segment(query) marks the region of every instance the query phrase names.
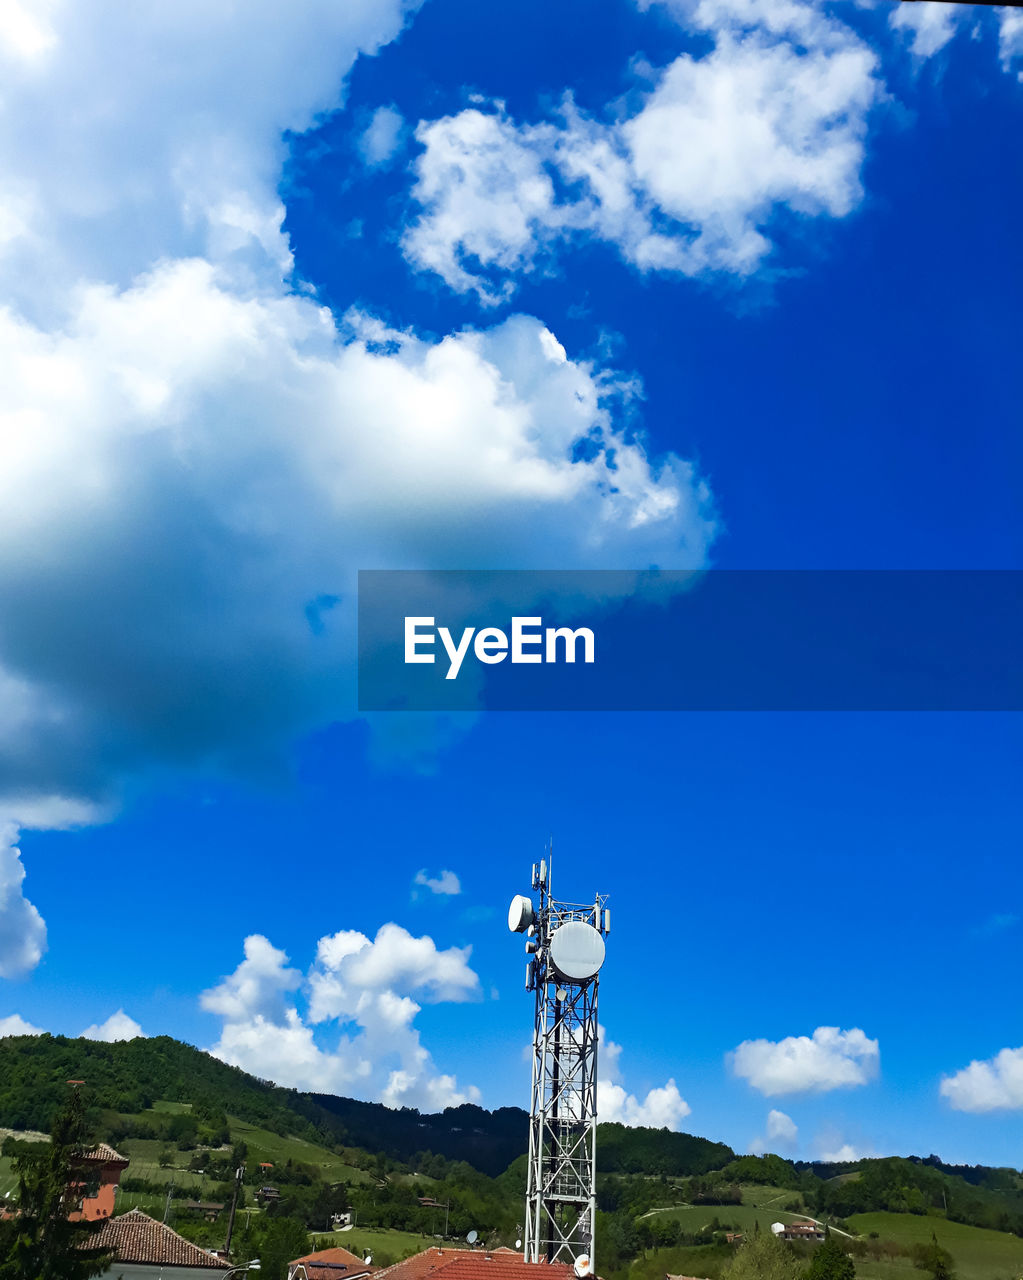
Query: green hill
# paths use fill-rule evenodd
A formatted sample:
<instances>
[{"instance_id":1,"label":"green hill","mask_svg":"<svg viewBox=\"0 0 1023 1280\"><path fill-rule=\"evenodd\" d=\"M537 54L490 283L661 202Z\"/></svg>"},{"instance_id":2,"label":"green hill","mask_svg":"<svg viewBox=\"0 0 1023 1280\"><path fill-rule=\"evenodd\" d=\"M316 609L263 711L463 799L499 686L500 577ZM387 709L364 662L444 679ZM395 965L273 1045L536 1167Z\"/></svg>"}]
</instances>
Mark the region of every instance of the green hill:
<instances>
[{"instance_id":1,"label":"green hill","mask_svg":"<svg viewBox=\"0 0 1023 1280\"><path fill-rule=\"evenodd\" d=\"M177 1124L171 1112L154 1110L154 1104L187 1103L209 1137L227 1138L224 1128L226 1115L269 1132L330 1147L350 1147L406 1164L424 1153L466 1163L491 1177L500 1174L527 1148L527 1114L517 1107L489 1111L468 1104L431 1115L409 1108L394 1110L375 1103L279 1088L166 1036L111 1044L46 1035L0 1039L0 1127L47 1130L66 1095L68 1078L86 1080L91 1120L98 1134L108 1139L137 1137L178 1141ZM662 1130L630 1129L613 1124L600 1126L602 1168L610 1172L650 1172L680 1175L706 1172L733 1158L730 1148L701 1138Z\"/></svg>"}]
</instances>

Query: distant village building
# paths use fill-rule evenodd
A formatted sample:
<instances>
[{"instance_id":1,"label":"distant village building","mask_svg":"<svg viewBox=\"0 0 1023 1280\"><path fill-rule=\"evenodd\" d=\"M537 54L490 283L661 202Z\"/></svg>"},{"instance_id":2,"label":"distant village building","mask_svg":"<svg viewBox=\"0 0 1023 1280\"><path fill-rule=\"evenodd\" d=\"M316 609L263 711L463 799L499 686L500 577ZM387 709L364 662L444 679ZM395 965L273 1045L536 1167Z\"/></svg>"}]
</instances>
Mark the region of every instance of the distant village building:
<instances>
[{"instance_id":1,"label":"distant village building","mask_svg":"<svg viewBox=\"0 0 1023 1280\"><path fill-rule=\"evenodd\" d=\"M75 1174L80 1179L75 1188L81 1193L78 1208L68 1216L73 1220L83 1220L93 1221L113 1216L115 1194L122 1174L129 1162L108 1144L102 1143L83 1154L75 1163Z\"/></svg>"},{"instance_id":2,"label":"distant village building","mask_svg":"<svg viewBox=\"0 0 1023 1280\"><path fill-rule=\"evenodd\" d=\"M331 1247L304 1256L289 1263L288 1270L288 1280L355 1280L359 1277L366 1277L380 1270L350 1251L340 1247Z\"/></svg>"},{"instance_id":3,"label":"distant village building","mask_svg":"<svg viewBox=\"0 0 1023 1280\"><path fill-rule=\"evenodd\" d=\"M225 1208L224 1204L216 1202L204 1202L191 1200L184 1203L184 1209L198 1216L202 1216L206 1221L213 1222Z\"/></svg>"},{"instance_id":4,"label":"distant village building","mask_svg":"<svg viewBox=\"0 0 1023 1280\"><path fill-rule=\"evenodd\" d=\"M90 1240L89 1244L115 1250L114 1260L101 1275L100 1280L166 1280L169 1275L176 1280L211 1280L215 1273L229 1270L228 1263L185 1239L170 1228L139 1210L135 1209L105 1221L97 1235Z\"/></svg>"},{"instance_id":5,"label":"distant village building","mask_svg":"<svg viewBox=\"0 0 1023 1280\"><path fill-rule=\"evenodd\" d=\"M741 1232L726 1232L726 1242L730 1245L734 1245L741 1244L744 1240L744 1234Z\"/></svg>"},{"instance_id":6,"label":"distant village building","mask_svg":"<svg viewBox=\"0 0 1023 1280\"><path fill-rule=\"evenodd\" d=\"M823 1241L825 1237L825 1230L823 1226L811 1220L787 1224L773 1223L771 1229L773 1234L780 1239L790 1241Z\"/></svg>"}]
</instances>

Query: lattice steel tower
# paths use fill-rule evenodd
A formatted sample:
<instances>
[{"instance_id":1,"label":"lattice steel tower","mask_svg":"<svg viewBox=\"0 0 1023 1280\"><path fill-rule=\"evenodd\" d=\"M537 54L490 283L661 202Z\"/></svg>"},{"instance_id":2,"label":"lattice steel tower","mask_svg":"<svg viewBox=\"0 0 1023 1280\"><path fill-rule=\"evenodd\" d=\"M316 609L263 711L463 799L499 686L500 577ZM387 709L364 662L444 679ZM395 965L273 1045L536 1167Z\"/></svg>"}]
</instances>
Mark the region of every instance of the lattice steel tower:
<instances>
[{"instance_id":1,"label":"lattice steel tower","mask_svg":"<svg viewBox=\"0 0 1023 1280\"><path fill-rule=\"evenodd\" d=\"M524 1248L526 1262L561 1261L575 1264L577 1276L592 1273L594 1255L597 1056L598 1045L597 990L611 919L605 898L598 895L592 904L580 905L553 899L550 886L550 858L533 866L532 888L540 893L538 904L521 894L513 898L509 911L509 929L527 934L527 991L535 991L535 1010Z\"/></svg>"}]
</instances>

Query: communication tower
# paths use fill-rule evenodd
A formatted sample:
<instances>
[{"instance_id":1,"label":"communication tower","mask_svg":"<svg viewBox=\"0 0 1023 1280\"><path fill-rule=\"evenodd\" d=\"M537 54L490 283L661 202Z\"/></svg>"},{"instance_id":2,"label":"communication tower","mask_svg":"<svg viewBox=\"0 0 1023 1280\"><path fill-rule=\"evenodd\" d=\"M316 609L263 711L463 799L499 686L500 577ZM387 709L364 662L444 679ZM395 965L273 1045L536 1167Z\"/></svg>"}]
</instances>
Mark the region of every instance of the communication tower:
<instances>
[{"instance_id":1,"label":"communication tower","mask_svg":"<svg viewBox=\"0 0 1023 1280\"><path fill-rule=\"evenodd\" d=\"M599 972L605 956L605 938L611 926L606 896L584 905L556 900L551 893L550 854L533 868L532 887L539 900L516 894L509 909L509 929L527 935L526 990L535 992L535 1003L524 1253L526 1262L557 1261L572 1263L578 1277L593 1273L595 1194L597 1056L598 1044L597 999Z\"/></svg>"}]
</instances>

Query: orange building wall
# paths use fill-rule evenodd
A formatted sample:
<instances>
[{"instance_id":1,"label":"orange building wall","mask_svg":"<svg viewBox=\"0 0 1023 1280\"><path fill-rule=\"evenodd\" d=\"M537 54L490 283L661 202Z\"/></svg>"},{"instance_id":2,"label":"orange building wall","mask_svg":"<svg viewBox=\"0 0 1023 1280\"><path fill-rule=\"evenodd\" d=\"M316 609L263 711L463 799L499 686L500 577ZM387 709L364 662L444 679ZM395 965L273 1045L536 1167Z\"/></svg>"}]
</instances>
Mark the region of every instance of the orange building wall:
<instances>
[{"instance_id":1,"label":"orange building wall","mask_svg":"<svg viewBox=\"0 0 1023 1280\"><path fill-rule=\"evenodd\" d=\"M94 1195L83 1198L80 1210L69 1215L72 1220L79 1220L83 1219L91 1221L112 1216L115 1202L115 1189L118 1185L124 1166L112 1163L103 1165L99 1173L99 1185ZM89 1179L90 1184L94 1181L95 1175Z\"/></svg>"}]
</instances>

